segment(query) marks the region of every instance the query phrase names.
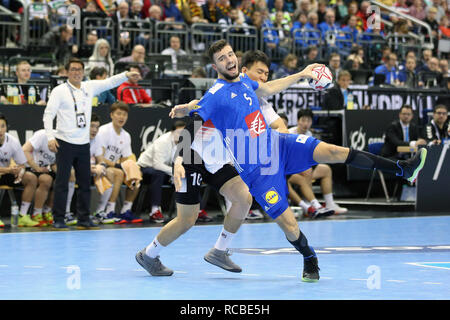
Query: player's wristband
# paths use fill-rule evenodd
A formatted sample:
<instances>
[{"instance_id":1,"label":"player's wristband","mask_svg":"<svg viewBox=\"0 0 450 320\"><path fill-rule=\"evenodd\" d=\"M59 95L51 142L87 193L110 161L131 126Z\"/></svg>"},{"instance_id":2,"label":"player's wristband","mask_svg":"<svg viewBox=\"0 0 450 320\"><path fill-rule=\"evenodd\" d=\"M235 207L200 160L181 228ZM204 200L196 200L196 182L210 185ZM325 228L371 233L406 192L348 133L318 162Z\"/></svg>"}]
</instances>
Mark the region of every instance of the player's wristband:
<instances>
[{"instance_id":1,"label":"player's wristband","mask_svg":"<svg viewBox=\"0 0 450 320\"><path fill-rule=\"evenodd\" d=\"M100 163L100 165L101 165L105 168L107 168L107 164L105 163Z\"/></svg>"},{"instance_id":2,"label":"player's wristband","mask_svg":"<svg viewBox=\"0 0 450 320\"><path fill-rule=\"evenodd\" d=\"M115 168L122 169L121 164L120 163L116 163L114 166Z\"/></svg>"}]
</instances>

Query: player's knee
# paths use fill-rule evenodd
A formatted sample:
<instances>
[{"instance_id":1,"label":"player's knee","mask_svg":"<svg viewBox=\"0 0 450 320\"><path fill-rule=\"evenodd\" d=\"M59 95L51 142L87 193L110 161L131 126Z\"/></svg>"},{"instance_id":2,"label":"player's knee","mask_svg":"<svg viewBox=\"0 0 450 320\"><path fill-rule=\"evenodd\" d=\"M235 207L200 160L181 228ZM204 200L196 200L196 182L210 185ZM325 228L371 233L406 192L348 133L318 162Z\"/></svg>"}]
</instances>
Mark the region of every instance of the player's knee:
<instances>
[{"instance_id":1,"label":"player's knee","mask_svg":"<svg viewBox=\"0 0 450 320\"><path fill-rule=\"evenodd\" d=\"M39 186L46 189L49 189L51 185L53 180L51 176L47 175L41 175L39 178Z\"/></svg>"}]
</instances>

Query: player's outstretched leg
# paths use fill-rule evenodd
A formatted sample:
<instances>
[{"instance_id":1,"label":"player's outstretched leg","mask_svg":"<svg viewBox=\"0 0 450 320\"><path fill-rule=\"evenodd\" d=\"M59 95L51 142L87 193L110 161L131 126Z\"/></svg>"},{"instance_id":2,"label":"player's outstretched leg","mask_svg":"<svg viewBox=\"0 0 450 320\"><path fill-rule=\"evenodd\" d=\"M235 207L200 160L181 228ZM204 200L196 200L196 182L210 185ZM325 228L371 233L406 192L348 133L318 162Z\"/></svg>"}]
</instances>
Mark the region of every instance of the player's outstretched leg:
<instances>
[{"instance_id":1,"label":"player's outstretched leg","mask_svg":"<svg viewBox=\"0 0 450 320\"><path fill-rule=\"evenodd\" d=\"M241 267L234 263L229 257L231 255L231 251L228 249L224 250L220 250L215 248L211 248L209 252L204 256L204 260L227 271L232 272L238 273L242 272L242 271Z\"/></svg>"},{"instance_id":2,"label":"player's outstretched leg","mask_svg":"<svg viewBox=\"0 0 450 320\"><path fill-rule=\"evenodd\" d=\"M427 154L427 148L422 148L417 152L415 156L407 160L401 160L395 161L367 152L334 145L322 142L320 142L314 150L313 159L319 163L344 163L348 165L362 169L367 169L371 170L376 169L386 172L392 173L403 178L413 183L424 166Z\"/></svg>"},{"instance_id":3,"label":"player's outstretched leg","mask_svg":"<svg viewBox=\"0 0 450 320\"><path fill-rule=\"evenodd\" d=\"M302 276L302 281L307 282L316 282L320 279L319 273L320 269L318 265L318 259L314 250L310 245L309 247L307 239L305 236L299 229L297 221L294 214L290 208L288 208L278 217L275 220L284 232L286 236L288 241L303 255L304 264Z\"/></svg>"}]
</instances>

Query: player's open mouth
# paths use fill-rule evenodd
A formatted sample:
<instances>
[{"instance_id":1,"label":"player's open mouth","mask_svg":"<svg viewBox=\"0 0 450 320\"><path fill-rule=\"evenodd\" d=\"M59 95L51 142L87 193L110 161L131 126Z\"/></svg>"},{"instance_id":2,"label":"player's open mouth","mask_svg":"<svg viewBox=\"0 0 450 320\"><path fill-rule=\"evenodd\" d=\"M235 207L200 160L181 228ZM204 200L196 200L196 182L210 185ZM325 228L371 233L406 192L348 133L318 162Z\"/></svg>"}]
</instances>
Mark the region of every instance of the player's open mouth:
<instances>
[{"instance_id":1,"label":"player's open mouth","mask_svg":"<svg viewBox=\"0 0 450 320\"><path fill-rule=\"evenodd\" d=\"M228 67L227 68L228 71L236 71L236 65L234 64Z\"/></svg>"}]
</instances>

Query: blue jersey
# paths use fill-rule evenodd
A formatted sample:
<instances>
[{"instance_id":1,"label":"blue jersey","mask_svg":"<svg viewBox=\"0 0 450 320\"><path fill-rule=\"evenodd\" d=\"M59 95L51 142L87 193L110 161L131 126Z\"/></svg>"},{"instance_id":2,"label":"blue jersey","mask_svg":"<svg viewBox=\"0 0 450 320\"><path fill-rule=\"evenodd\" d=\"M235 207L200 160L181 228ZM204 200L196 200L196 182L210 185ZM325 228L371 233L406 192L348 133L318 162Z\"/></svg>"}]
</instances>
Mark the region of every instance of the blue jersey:
<instances>
[{"instance_id":1,"label":"blue jersey","mask_svg":"<svg viewBox=\"0 0 450 320\"><path fill-rule=\"evenodd\" d=\"M200 101L191 113L197 113L204 121L210 120L216 129L220 130L225 147L232 157L236 169L243 178L261 174L261 168L270 168L272 159L278 159L276 153L278 149L273 135L278 135L278 132L272 131L266 122L262 114L257 96L255 93L258 87L258 83L252 80L246 75L242 75L239 82L228 82L219 78ZM274 140L273 144L270 142Z\"/></svg>"}]
</instances>

